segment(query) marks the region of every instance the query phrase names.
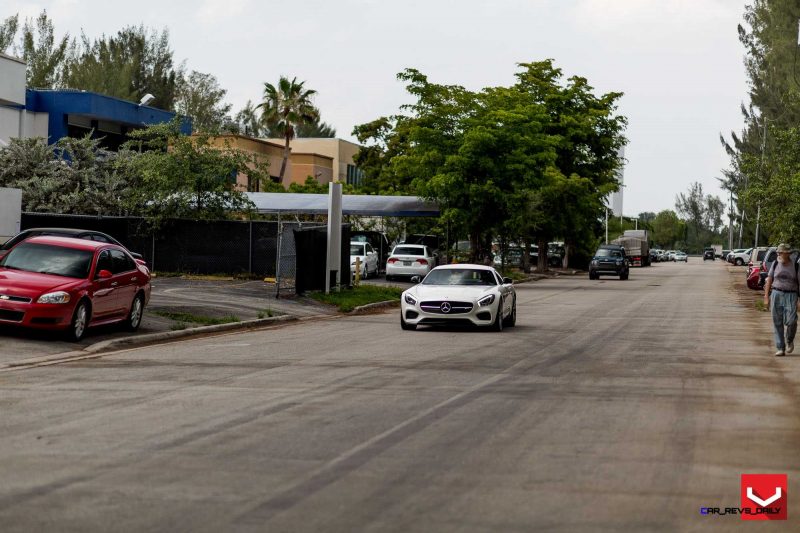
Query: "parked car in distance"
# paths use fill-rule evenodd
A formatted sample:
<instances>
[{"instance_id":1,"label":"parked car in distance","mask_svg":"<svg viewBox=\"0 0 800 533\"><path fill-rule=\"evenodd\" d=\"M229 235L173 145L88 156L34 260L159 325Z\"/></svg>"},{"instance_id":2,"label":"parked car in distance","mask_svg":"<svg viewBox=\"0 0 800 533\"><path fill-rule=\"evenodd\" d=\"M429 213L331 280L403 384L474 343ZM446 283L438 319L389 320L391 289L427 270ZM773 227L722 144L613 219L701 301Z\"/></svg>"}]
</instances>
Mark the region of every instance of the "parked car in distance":
<instances>
[{"instance_id":1,"label":"parked car in distance","mask_svg":"<svg viewBox=\"0 0 800 533\"><path fill-rule=\"evenodd\" d=\"M440 260L440 237L436 235L420 234L410 234L405 237L405 239L398 244L413 244L427 246L432 253L435 260L434 266L438 265ZM443 262L444 258L441 258Z\"/></svg>"},{"instance_id":2,"label":"parked car in distance","mask_svg":"<svg viewBox=\"0 0 800 533\"><path fill-rule=\"evenodd\" d=\"M0 261L0 323L30 328L66 331L68 339L75 341L82 339L88 327L122 321L129 330L138 329L151 292L150 273L147 267L135 261L128 251L119 245L82 239L47 236L40 236L27 239L13 247Z\"/></svg>"},{"instance_id":3,"label":"parked car in distance","mask_svg":"<svg viewBox=\"0 0 800 533\"><path fill-rule=\"evenodd\" d=\"M523 258L522 249L518 248L507 248L504 255L502 251L501 251L494 255L493 261L495 268L501 268L505 263L505 266L513 268L522 267Z\"/></svg>"},{"instance_id":4,"label":"parked car in distance","mask_svg":"<svg viewBox=\"0 0 800 533\"><path fill-rule=\"evenodd\" d=\"M683 262L688 263L688 258L687 254L681 251L679 251L674 254L674 259L672 259L676 262Z\"/></svg>"},{"instance_id":5,"label":"parked car in distance","mask_svg":"<svg viewBox=\"0 0 800 533\"><path fill-rule=\"evenodd\" d=\"M510 278L503 278L493 267L469 264L455 264L436 267L418 284L403 292L401 296L401 314L400 321L402 330L413 330L419 325L435 325L469 324L477 326L489 326L498 331L502 331L504 327L514 326L516 322L516 293Z\"/></svg>"},{"instance_id":6,"label":"parked car in distance","mask_svg":"<svg viewBox=\"0 0 800 533\"><path fill-rule=\"evenodd\" d=\"M752 247L748 249L741 249L735 250L729 254L728 258L728 262L732 263L737 266L741 266L749 262L752 251Z\"/></svg>"},{"instance_id":7,"label":"parked car in distance","mask_svg":"<svg viewBox=\"0 0 800 533\"><path fill-rule=\"evenodd\" d=\"M626 255L625 250L622 246L609 244L610 245L601 245L595 253L590 263L589 278L593 280L598 279L602 275L611 275L618 276L622 280L627 280L629 276L629 261Z\"/></svg>"},{"instance_id":8,"label":"parked car in distance","mask_svg":"<svg viewBox=\"0 0 800 533\"><path fill-rule=\"evenodd\" d=\"M713 261L714 260L716 259L715 254L715 252L713 248L706 248L704 249L703 258L704 262L709 259Z\"/></svg>"},{"instance_id":9,"label":"parked car in distance","mask_svg":"<svg viewBox=\"0 0 800 533\"><path fill-rule=\"evenodd\" d=\"M758 247L753 249L752 247L750 257L748 262L748 266L755 267L759 267L770 247Z\"/></svg>"},{"instance_id":10,"label":"parked car in distance","mask_svg":"<svg viewBox=\"0 0 800 533\"><path fill-rule=\"evenodd\" d=\"M753 290L759 290L763 288L761 274L759 268L751 267L748 272L746 280L747 287Z\"/></svg>"},{"instance_id":11,"label":"parked car in distance","mask_svg":"<svg viewBox=\"0 0 800 533\"><path fill-rule=\"evenodd\" d=\"M356 271L356 260L360 260L360 274L362 279L366 279L371 275L377 276L379 271L378 254L372 247L370 243L366 242L350 242L350 251L351 273L354 275Z\"/></svg>"},{"instance_id":12,"label":"parked car in distance","mask_svg":"<svg viewBox=\"0 0 800 533\"><path fill-rule=\"evenodd\" d=\"M383 232L364 230L351 231L350 242L369 242L373 249L378 255L378 263L379 267L383 266L385 263L391 250L387 236Z\"/></svg>"},{"instance_id":13,"label":"parked car in distance","mask_svg":"<svg viewBox=\"0 0 800 533\"><path fill-rule=\"evenodd\" d=\"M12 248L18 243L35 236L54 236L78 238L88 240L106 243L111 243L126 248L121 243L109 235L99 231L73 228L31 228L22 231L5 242L0 248L0 260ZM138 253L132 252L126 249L132 257L144 265L144 259L142 255Z\"/></svg>"},{"instance_id":14,"label":"parked car in distance","mask_svg":"<svg viewBox=\"0 0 800 533\"><path fill-rule=\"evenodd\" d=\"M731 251L732 250L723 249L721 252L720 258L724 261L727 261L727 256Z\"/></svg>"},{"instance_id":15,"label":"parked car in distance","mask_svg":"<svg viewBox=\"0 0 800 533\"><path fill-rule=\"evenodd\" d=\"M658 249L651 249L649 253L650 255L650 261L651 263L655 263L660 262L660 250Z\"/></svg>"},{"instance_id":16,"label":"parked car in distance","mask_svg":"<svg viewBox=\"0 0 800 533\"><path fill-rule=\"evenodd\" d=\"M399 277L409 277L417 276L424 277L434 266L435 259L432 251L428 246L422 245L407 245L403 244L395 247L390 254L386 266L386 280L392 280Z\"/></svg>"}]
</instances>

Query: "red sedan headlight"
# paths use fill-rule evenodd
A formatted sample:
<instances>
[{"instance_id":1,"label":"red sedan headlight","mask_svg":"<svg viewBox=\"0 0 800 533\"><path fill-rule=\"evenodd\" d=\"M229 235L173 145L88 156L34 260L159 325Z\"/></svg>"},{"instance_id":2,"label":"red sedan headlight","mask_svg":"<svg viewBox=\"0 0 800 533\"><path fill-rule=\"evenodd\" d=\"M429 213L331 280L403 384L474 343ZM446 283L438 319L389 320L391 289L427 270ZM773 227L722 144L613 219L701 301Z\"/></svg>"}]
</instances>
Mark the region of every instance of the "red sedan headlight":
<instances>
[{"instance_id":1,"label":"red sedan headlight","mask_svg":"<svg viewBox=\"0 0 800 533\"><path fill-rule=\"evenodd\" d=\"M71 298L68 292L60 291L55 291L57 292L48 293L41 296L37 299L37 303L48 304L65 304L69 302Z\"/></svg>"}]
</instances>

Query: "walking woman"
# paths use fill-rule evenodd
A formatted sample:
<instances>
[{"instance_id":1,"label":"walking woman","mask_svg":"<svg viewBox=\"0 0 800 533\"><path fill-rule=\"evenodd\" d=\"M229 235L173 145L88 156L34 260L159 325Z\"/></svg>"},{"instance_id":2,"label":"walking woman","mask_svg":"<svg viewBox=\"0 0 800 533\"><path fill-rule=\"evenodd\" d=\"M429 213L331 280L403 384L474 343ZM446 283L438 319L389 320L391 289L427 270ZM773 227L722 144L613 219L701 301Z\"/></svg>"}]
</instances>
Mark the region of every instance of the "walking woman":
<instances>
[{"instance_id":1,"label":"walking woman","mask_svg":"<svg viewBox=\"0 0 800 533\"><path fill-rule=\"evenodd\" d=\"M775 356L783 356L787 353L792 353L794 348L794 340L797 329L797 312L798 292L800 288L796 266L790 259L791 248L785 244L780 244L777 248L778 259L774 261L769 271L765 284L764 304L771 309L773 321L775 342L777 349Z\"/></svg>"}]
</instances>

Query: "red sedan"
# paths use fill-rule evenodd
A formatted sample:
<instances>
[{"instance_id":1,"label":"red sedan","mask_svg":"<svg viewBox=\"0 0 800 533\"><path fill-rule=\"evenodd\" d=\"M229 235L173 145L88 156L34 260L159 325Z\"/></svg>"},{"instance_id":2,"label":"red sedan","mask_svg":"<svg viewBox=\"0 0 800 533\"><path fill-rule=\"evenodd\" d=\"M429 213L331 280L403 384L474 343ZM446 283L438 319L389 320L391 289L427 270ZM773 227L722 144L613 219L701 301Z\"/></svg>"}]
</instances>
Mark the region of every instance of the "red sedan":
<instances>
[{"instance_id":1,"label":"red sedan","mask_svg":"<svg viewBox=\"0 0 800 533\"><path fill-rule=\"evenodd\" d=\"M9 324L32 328L66 331L69 340L78 341L83 337L88 327L123 321L128 330L135 331L141 323L144 308L149 301L151 289L149 269L136 261L122 246L73 238L42 236L28 239L15 246L0 261L0 324Z\"/></svg>"}]
</instances>

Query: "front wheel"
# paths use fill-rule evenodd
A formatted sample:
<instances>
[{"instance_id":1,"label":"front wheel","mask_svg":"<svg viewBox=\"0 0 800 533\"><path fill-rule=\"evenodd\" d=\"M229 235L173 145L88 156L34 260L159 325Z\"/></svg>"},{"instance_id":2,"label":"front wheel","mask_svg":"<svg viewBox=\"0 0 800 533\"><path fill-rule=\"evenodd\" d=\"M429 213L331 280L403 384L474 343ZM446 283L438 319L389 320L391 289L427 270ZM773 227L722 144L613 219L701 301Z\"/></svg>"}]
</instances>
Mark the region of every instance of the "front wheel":
<instances>
[{"instance_id":1,"label":"front wheel","mask_svg":"<svg viewBox=\"0 0 800 533\"><path fill-rule=\"evenodd\" d=\"M629 277L629 272L625 272L621 274L620 275L620 280L627 280Z\"/></svg>"},{"instance_id":2,"label":"front wheel","mask_svg":"<svg viewBox=\"0 0 800 533\"><path fill-rule=\"evenodd\" d=\"M504 320L502 316L504 303L502 298L500 298L496 317L495 321L493 325L493 329L498 332L503 332Z\"/></svg>"},{"instance_id":3,"label":"front wheel","mask_svg":"<svg viewBox=\"0 0 800 533\"><path fill-rule=\"evenodd\" d=\"M512 305L512 310L510 316L505 319L505 323L504 326L509 327L514 327L516 322L516 299L514 298Z\"/></svg>"},{"instance_id":4,"label":"front wheel","mask_svg":"<svg viewBox=\"0 0 800 533\"><path fill-rule=\"evenodd\" d=\"M401 328L402 330L411 331L416 330L417 325L406 323L401 313Z\"/></svg>"},{"instance_id":5,"label":"front wheel","mask_svg":"<svg viewBox=\"0 0 800 533\"><path fill-rule=\"evenodd\" d=\"M67 334L68 339L73 342L79 342L85 335L89 320L89 308L86 301L80 301L75 309Z\"/></svg>"},{"instance_id":6,"label":"front wheel","mask_svg":"<svg viewBox=\"0 0 800 533\"><path fill-rule=\"evenodd\" d=\"M735 265L738 266L742 266L743 264L743 260L740 258L736 258L735 261Z\"/></svg>"}]
</instances>

